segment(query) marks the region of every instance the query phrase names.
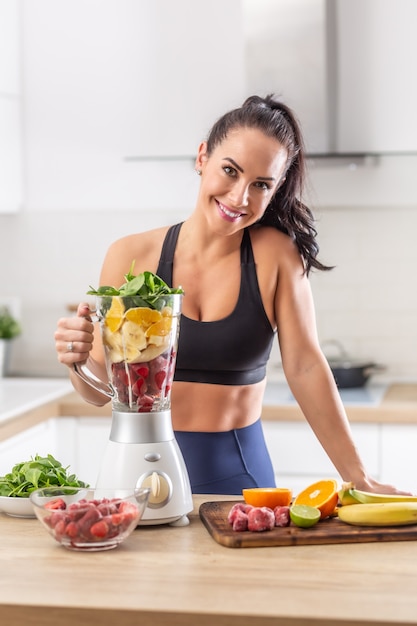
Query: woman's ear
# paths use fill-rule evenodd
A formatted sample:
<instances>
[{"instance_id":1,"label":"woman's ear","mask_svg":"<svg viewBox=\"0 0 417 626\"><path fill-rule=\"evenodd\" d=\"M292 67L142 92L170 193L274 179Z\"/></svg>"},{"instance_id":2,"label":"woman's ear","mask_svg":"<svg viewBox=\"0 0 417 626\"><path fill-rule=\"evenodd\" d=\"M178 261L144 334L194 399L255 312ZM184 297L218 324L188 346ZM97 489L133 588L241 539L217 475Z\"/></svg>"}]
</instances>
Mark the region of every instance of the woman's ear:
<instances>
[{"instance_id":1,"label":"woman's ear","mask_svg":"<svg viewBox=\"0 0 417 626\"><path fill-rule=\"evenodd\" d=\"M207 142L205 141L201 142L199 146L195 163L195 170L201 172L203 168L204 164L207 160Z\"/></svg>"}]
</instances>

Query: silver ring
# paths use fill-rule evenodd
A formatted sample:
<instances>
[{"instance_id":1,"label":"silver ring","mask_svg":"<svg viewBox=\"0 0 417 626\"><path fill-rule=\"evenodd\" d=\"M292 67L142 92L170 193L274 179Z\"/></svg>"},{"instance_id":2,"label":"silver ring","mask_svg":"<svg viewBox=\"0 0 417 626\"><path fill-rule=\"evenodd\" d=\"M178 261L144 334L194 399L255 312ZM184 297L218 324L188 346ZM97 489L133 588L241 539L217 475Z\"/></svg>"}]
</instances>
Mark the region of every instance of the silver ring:
<instances>
[{"instance_id":1,"label":"silver ring","mask_svg":"<svg viewBox=\"0 0 417 626\"><path fill-rule=\"evenodd\" d=\"M73 352L74 346L74 345L72 341L67 344L67 352Z\"/></svg>"}]
</instances>

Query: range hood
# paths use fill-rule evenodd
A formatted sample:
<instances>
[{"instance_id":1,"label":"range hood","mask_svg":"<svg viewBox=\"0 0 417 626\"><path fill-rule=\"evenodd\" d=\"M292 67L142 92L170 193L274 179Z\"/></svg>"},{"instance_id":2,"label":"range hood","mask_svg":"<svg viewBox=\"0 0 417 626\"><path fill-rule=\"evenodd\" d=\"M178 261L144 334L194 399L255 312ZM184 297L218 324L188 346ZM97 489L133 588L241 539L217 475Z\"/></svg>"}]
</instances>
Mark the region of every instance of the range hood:
<instances>
[{"instance_id":1,"label":"range hood","mask_svg":"<svg viewBox=\"0 0 417 626\"><path fill-rule=\"evenodd\" d=\"M292 107L301 122L308 157L320 159L363 159L386 154L417 154L417 126L414 121L417 104L417 82L414 78L417 55L417 39L414 32L417 16L417 0L227 0L214 0L210 3L197 3L193 0L181 0L178 6L170 0L156 0L151 3L130 2L130 22L134 31L130 38L128 79L124 94L126 112L124 152L126 161L175 160L193 160L198 141L203 140L214 119L226 110L236 107L249 95L274 93Z\"/></svg>"},{"instance_id":2,"label":"range hood","mask_svg":"<svg viewBox=\"0 0 417 626\"><path fill-rule=\"evenodd\" d=\"M307 151L310 156L323 157L417 153L417 126L414 122L417 105L417 82L414 78L417 58L417 39L414 34L417 21L417 2L413 0L244 0L244 20L245 60L248 92L279 94L297 112L305 133Z\"/></svg>"}]
</instances>

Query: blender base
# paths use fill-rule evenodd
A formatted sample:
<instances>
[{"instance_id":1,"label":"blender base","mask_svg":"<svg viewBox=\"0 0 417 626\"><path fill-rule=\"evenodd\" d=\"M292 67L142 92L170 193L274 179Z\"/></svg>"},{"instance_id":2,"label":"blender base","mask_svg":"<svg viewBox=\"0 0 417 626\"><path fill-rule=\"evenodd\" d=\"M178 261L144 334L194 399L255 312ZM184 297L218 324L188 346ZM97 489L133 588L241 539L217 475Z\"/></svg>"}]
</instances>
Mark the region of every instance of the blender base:
<instances>
[{"instance_id":1,"label":"blender base","mask_svg":"<svg viewBox=\"0 0 417 626\"><path fill-rule=\"evenodd\" d=\"M151 487L151 494L148 505L138 525L170 524L177 526L185 526L189 524L188 515L194 508L190 483L183 456L172 431L170 411L164 413L124 414L113 413L113 423L109 441L107 443L101 465L96 487L132 489L142 487Z\"/></svg>"},{"instance_id":2,"label":"blender base","mask_svg":"<svg viewBox=\"0 0 417 626\"><path fill-rule=\"evenodd\" d=\"M184 527L189 525L190 521L187 515L185 514L179 517L168 518L164 519L141 519L136 527L145 526L149 526L153 525L166 524L175 527Z\"/></svg>"}]
</instances>

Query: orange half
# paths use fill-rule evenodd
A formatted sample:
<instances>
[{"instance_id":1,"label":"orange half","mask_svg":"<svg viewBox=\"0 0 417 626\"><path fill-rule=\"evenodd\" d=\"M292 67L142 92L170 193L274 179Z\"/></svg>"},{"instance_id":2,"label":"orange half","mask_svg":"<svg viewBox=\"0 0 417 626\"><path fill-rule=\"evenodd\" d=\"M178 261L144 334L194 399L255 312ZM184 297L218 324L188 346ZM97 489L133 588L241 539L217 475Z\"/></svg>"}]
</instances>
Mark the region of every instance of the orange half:
<instances>
[{"instance_id":1,"label":"orange half","mask_svg":"<svg viewBox=\"0 0 417 626\"><path fill-rule=\"evenodd\" d=\"M315 482L297 495L293 504L300 505L306 505L316 507L321 512L321 520L333 514L338 503L338 485L336 480L329 479Z\"/></svg>"},{"instance_id":2,"label":"orange half","mask_svg":"<svg viewBox=\"0 0 417 626\"><path fill-rule=\"evenodd\" d=\"M289 506L292 498L292 493L291 489L285 488L248 488L241 491L246 504L258 507L268 507L273 509L277 506Z\"/></svg>"}]
</instances>

